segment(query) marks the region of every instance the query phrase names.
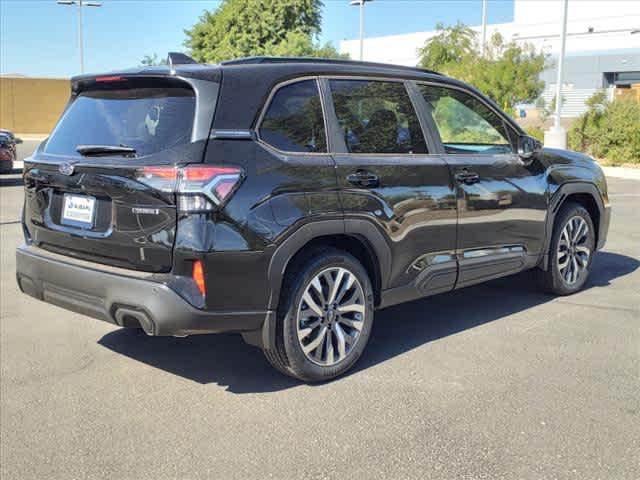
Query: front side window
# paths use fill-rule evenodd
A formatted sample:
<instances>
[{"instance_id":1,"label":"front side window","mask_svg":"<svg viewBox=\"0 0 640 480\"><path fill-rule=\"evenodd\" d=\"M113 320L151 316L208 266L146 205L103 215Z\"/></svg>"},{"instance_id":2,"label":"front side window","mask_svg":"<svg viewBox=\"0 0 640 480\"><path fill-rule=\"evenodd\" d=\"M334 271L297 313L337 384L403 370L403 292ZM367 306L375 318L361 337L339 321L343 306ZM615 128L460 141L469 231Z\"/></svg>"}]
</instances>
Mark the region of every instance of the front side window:
<instances>
[{"instance_id":1,"label":"front side window","mask_svg":"<svg viewBox=\"0 0 640 480\"><path fill-rule=\"evenodd\" d=\"M473 96L459 90L436 86L424 85L418 85L426 101L430 112L438 130L447 153L482 153L491 154L512 152L508 134L502 118Z\"/></svg>"},{"instance_id":2,"label":"front side window","mask_svg":"<svg viewBox=\"0 0 640 480\"><path fill-rule=\"evenodd\" d=\"M321 103L316 80L306 80L281 87L274 96L264 116L259 129L260 138L277 149L290 152L310 152L323 153L327 152L327 144Z\"/></svg>"},{"instance_id":3,"label":"front side window","mask_svg":"<svg viewBox=\"0 0 640 480\"><path fill-rule=\"evenodd\" d=\"M330 86L336 114L349 153L396 154L427 153L427 148L417 116L403 83L395 82L360 80L330 80Z\"/></svg>"}]
</instances>

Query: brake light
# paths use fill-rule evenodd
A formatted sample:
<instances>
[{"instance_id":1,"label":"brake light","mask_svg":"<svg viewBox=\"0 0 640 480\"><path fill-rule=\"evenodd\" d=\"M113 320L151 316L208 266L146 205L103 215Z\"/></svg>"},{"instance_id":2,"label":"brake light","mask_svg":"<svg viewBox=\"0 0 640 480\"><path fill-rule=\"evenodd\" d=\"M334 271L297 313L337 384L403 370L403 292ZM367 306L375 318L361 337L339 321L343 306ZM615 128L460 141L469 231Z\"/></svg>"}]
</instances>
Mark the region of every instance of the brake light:
<instances>
[{"instance_id":1,"label":"brake light","mask_svg":"<svg viewBox=\"0 0 640 480\"><path fill-rule=\"evenodd\" d=\"M95 82L115 82L123 80L123 76L103 76L101 77L97 77L95 78Z\"/></svg>"},{"instance_id":2,"label":"brake light","mask_svg":"<svg viewBox=\"0 0 640 480\"><path fill-rule=\"evenodd\" d=\"M242 169L230 166L217 166L192 165L181 168L169 167L145 167L139 170L137 176L138 180L155 189L167 192L176 192L179 210L185 212L211 211L226 201L231 195L242 179L243 175Z\"/></svg>"},{"instance_id":3,"label":"brake light","mask_svg":"<svg viewBox=\"0 0 640 480\"><path fill-rule=\"evenodd\" d=\"M196 260L193 264L192 274L192 278L201 294L204 298L206 291L206 287L203 266L201 260Z\"/></svg>"}]
</instances>

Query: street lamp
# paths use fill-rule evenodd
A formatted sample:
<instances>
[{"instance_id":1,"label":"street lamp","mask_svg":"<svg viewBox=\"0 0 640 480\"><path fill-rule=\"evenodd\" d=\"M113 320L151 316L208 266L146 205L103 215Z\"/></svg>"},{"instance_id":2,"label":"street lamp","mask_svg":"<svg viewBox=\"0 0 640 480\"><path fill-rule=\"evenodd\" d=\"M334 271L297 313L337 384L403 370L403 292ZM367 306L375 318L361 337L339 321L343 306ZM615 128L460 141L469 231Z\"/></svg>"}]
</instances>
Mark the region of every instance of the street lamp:
<instances>
[{"instance_id":1,"label":"street lamp","mask_svg":"<svg viewBox=\"0 0 640 480\"><path fill-rule=\"evenodd\" d=\"M101 3L84 0L57 0L57 4L62 5L68 5L66 6L77 5L78 7L78 40L79 46L80 68L80 72L84 74L84 63L83 40L82 12L82 7L100 7L103 5Z\"/></svg>"},{"instance_id":2,"label":"street lamp","mask_svg":"<svg viewBox=\"0 0 640 480\"><path fill-rule=\"evenodd\" d=\"M563 70L564 64L566 43L567 29L568 0L562 0L562 13L561 46L558 61L556 88L556 93L555 97L556 101L553 127L546 131L544 139L545 146L564 149L566 148L566 132L560 123L562 102L562 96Z\"/></svg>"},{"instance_id":3,"label":"street lamp","mask_svg":"<svg viewBox=\"0 0 640 480\"><path fill-rule=\"evenodd\" d=\"M364 7L365 3L374 0L351 0L350 5L358 5L360 9L360 61L364 60L363 59L363 53L364 31Z\"/></svg>"},{"instance_id":4,"label":"street lamp","mask_svg":"<svg viewBox=\"0 0 640 480\"><path fill-rule=\"evenodd\" d=\"M487 16L487 0L483 0L482 7L482 27L481 42L482 40L481 47L481 57L484 57L485 53L486 43L486 38Z\"/></svg>"}]
</instances>

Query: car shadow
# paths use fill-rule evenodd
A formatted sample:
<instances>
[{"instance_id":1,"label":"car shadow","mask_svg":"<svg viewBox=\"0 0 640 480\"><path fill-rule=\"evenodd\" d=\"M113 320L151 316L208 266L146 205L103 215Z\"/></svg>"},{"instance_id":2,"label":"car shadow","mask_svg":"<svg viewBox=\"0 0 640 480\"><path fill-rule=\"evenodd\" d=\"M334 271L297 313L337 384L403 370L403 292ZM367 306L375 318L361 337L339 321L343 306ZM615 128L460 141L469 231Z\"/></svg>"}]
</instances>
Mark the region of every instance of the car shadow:
<instances>
[{"instance_id":1,"label":"car shadow","mask_svg":"<svg viewBox=\"0 0 640 480\"><path fill-rule=\"evenodd\" d=\"M500 279L480 285L391 307L377 312L370 342L355 369L347 375L363 370L425 344L471 328L497 320L551 300L555 296L542 293L531 284L528 271ZM202 384L215 383L236 394L273 392L297 386L301 383L282 375L269 365L259 349L245 344L239 335L227 334L193 336L188 338L148 337L139 329L119 329L106 335L97 343L111 350L149 365ZM640 266L639 260L627 256L608 252L599 252L594 260L593 269L586 289L607 286L612 280L630 274Z\"/></svg>"}]
</instances>

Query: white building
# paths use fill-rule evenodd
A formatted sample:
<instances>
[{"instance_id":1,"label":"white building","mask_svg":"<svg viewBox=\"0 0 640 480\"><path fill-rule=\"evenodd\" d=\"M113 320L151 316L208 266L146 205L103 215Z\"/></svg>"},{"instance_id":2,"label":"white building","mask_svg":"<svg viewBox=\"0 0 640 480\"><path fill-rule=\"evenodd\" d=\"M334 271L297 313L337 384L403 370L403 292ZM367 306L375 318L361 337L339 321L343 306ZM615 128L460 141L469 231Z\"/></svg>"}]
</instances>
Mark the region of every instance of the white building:
<instances>
[{"instance_id":1,"label":"white building","mask_svg":"<svg viewBox=\"0 0 640 480\"><path fill-rule=\"evenodd\" d=\"M584 101L598 89L640 83L640 0L569 0L562 116L575 117L585 110ZM562 9L560 0L514 0L514 22L487 25L487 40L497 31L506 39L533 44L535 48L548 54L551 67L541 74L547 85L543 97L549 102L553 97L556 78L555 60L560 50L560 38ZM437 32L431 31L379 37L366 38L364 44L364 60L371 61L415 66L418 62L418 50ZM344 40L340 45L341 52L350 54L351 58L359 59L359 40ZM428 8L428 2L418 2L414 8ZM481 26L472 26L478 32L480 37ZM477 7L481 10L481 0ZM491 0L487 7L491 8Z\"/></svg>"}]
</instances>

